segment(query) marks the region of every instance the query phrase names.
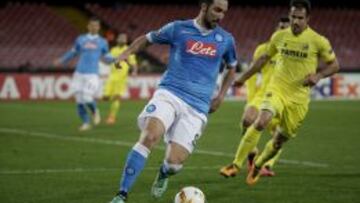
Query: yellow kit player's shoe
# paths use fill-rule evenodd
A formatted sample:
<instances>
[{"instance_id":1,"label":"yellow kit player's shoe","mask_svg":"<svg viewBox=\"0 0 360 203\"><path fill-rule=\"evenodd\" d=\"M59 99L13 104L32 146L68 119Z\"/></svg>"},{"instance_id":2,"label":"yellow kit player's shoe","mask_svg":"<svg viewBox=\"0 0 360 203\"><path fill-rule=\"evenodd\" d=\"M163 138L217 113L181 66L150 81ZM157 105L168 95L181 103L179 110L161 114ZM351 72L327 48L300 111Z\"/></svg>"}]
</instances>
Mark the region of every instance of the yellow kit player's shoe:
<instances>
[{"instance_id":1,"label":"yellow kit player's shoe","mask_svg":"<svg viewBox=\"0 0 360 203\"><path fill-rule=\"evenodd\" d=\"M240 168L235 164L233 163L227 166L222 167L220 170L220 175L221 175L227 178L230 177L234 177L240 172Z\"/></svg>"},{"instance_id":2,"label":"yellow kit player's shoe","mask_svg":"<svg viewBox=\"0 0 360 203\"><path fill-rule=\"evenodd\" d=\"M255 163L249 172L247 176L246 183L251 186L256 184L260 178L261 174L260 171L261 173L261 167L257 167L256 168Z\"/></svg>"},{"instance_id":3,"label":"yellow kit player's shoe","mask_svg":"<svg viewBox=\"0 0 360 203\"><path fill-rule=\"evenodd\" d=\"M111 125L115 124L115 120L116 122L115 117L111 116L109 116L106 121L106 124Z\"/></svg>"}]
</instances>

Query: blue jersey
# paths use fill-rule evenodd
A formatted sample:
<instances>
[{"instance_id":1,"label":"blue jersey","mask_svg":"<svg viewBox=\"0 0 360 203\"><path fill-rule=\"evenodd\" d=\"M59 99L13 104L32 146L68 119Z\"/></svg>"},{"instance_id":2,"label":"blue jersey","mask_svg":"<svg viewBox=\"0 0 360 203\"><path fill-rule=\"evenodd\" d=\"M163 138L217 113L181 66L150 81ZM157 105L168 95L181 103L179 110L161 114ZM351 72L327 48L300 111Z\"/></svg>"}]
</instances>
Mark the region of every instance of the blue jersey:
<instances>
[{"instance_id":1,"label":"blue jersey","mask_svg":"<svg viewBox=\"0 0 360 203\"><path fill-rule=\"evenodd\" d=\"M189 20L185 21L177 21L169 23L157 31L152 31L147 34L147 39L153 43L166 44L170 45L170 52L169 63L160 83L158 88L163 88L171 92L201 113L207 114L209 110L212 95L216 86L216 82L222 62L223 60L233 68L236 66L237 62L234 39L231 34L218 26L214 30L205 31L197 24L195 20Z\"/></svg>"},{"instance_id":2,"label":"blue jersey","mask_svg":"<svg viewBox=\"0 0 360 203\"><path fill-rule=\"evenodd\" d=\"M75 43L72 49L66 53L64 55L61 59L64 64L79 54L79 60L76 66L76 72L86 74L99 74L99 62L102 56L104 56L105 61L110 62L114 60L109 53L108 43L105 39L97 35L84 34L80 36L76 39Z\"/></svg>"}]
</instances>

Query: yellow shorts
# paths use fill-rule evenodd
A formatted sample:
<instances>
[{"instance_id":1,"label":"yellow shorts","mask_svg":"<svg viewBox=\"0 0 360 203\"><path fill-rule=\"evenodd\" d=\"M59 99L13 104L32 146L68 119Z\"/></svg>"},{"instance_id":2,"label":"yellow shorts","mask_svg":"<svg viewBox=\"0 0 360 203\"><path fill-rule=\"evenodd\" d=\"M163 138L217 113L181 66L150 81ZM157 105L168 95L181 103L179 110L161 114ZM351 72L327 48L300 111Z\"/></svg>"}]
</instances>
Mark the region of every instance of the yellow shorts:
<instances>
[{"instance_id":1,"label":"yellow shorts","mask_svg":"<svg viewBox=\"0 0 360 203\"><path fill-rule=\"evenodd\" d=\"M248 101L245 108L250 107L254 107L259 111L264 100L264 91L257 91L252 99ZM267 130L273 135L277 128L278 125L279 127L280 122L279 118L275 117L274 117L269 124L267 128Z\"/></svg>"},{"instance_id":2,"label":"yellow shorts","mask_svg":"<svg viewBox=\"0 0 360 203\"><path fill-rule=\"evenodd\" d=\"M264 93L259 91L257 91L252 98L248 99L246 106L246 107L250 106L257 107L255 108L260 109L260 107L264 98Z\"/></svg>"},{"instance_id":3,"label":"yellow shorts","mask_svg":"<svg viewBox=\"0 0 360 203\"><path fill-rule=\"evenodd\" d=\"M104 88L103 96L107 97L118 96L123 96L126 91L127 85L127 78L128 77L119 79L120 78L112 78L110 77L106 82Z\"/></svg>"},{"instance_id":4,"label":"yellow shorts","mask_svg":"<svg viewBox=\"0 0 360 203\"><path fill-rule=\"evenodd\" d=\"M301 104L292 102L285 99L280 93L271 91L267 91L265 95L264 99L259 109L271 111L275 116L274 118L277 118L279 122L280 132L284 135L290 138L295 137L298 129L301 125L307 113L308 109L308 103Z\"/></svg>"}]
</instances>

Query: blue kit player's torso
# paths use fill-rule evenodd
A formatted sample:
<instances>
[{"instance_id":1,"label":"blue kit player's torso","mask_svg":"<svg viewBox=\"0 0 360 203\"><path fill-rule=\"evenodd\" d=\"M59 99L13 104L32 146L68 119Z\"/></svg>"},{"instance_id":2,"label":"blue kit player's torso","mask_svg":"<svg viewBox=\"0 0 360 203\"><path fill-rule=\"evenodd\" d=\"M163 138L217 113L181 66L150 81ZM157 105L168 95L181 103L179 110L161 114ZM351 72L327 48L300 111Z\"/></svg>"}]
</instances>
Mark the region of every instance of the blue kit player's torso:
<instances>
[{"instance_id":1,"label":"blue kit player's torso","mask_svg":"<svg viewBox=\"0 0 360 203\"><path fill-rule=\"evenodd\" d=\"M74 57L79 55L79 60L76 66L76 72L84 74L98 74L99 70L99 62L102 56L104 56L105 61L109 61L113 60L109 53L108 43L105 39L97 35L84 34L80 36L76 39L74 47L69 51L62 57L62 61L65 63Z\"/></svg>"},{"instance_id":2,"label":"blue kit player's torso","mask_svg":"<svg viewBox=\"0 0 360 203\"><path fill-rule=\"evenodd\" d=\"M215 86L222 60L234 68L237 63L234 39L231 34L224 30L219 26L212 30L205 30L196 24L195 20L188 20L186 21L176 21L168 24L159 30L148 33L147 37L150 42L164 44L169 44L171 47L168 68L161 81L159 87L166 89L173 93L201 113L207 114L210 106L211 99Z\"/></svg>"}]
</instances>

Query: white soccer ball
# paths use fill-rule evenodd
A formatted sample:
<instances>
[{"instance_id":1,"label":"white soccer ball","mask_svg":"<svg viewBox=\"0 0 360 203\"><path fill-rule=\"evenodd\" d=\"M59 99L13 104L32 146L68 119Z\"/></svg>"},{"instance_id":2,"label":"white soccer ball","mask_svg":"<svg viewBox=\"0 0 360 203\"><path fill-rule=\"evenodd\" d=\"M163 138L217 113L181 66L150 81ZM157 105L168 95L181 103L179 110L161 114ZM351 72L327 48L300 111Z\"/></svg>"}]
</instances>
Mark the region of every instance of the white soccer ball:
<instances>
[{"instance_id":1,"label":"white soccer ball","mask_svg":"<svg viewBox=\"0 0 360 203\"><path fill-rule=\"evenodd\" d=\"M177 193L175 197L174 203L205 203L205 196L203 192L198 188L192 186L188 186L181 189L180 192Z\"/></svg>"}]
</instances>

